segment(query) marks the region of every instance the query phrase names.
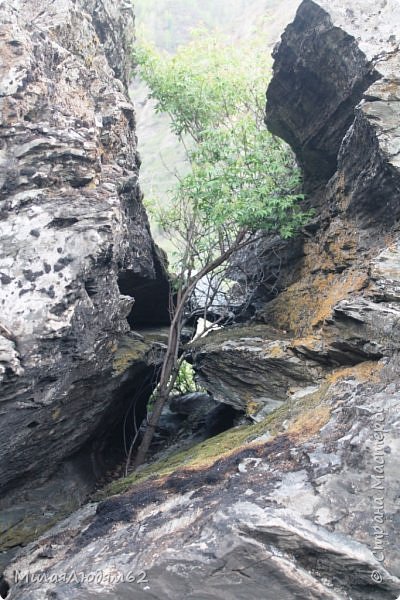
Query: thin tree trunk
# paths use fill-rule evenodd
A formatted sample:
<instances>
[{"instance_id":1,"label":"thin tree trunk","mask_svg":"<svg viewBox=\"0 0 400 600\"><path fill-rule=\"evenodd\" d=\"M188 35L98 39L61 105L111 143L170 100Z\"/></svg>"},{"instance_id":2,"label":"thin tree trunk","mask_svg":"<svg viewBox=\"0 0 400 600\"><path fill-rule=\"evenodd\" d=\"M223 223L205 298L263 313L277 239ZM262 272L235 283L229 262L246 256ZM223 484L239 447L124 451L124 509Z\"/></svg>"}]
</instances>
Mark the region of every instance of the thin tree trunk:
<instances>
[{"instance_id":1,"label":"thin tree trunk","mask_svg":"<svg viewBox=\"0 0 400 600\"><path fill-rule=\"evenodd\" d=\"M134 470L144 462L149 449L165 403L168 399L171 389L175 382L178 372L178 360L181 326L181 322L184 306L181 304L177 309L173 320L171 324L166 354L164 360L154 407L133 463Z\"/></svg>"},{"instance_id":2,"label":"thin tree trunk","mask_svg":"<svg viewBox=\"0 0 400 600\"><path fill-rule=\"evenodd\" d=\"M149 449L164 406L164 405L168 398L168 395L165 391L157 393L157 397L152 414L148 423L141 443L136 454L133 464L133 469L136 470L140 465L144 463L147 453Z\"/></svg>"},{"instance_id":3,"label":"thin tree trunk","mask_svg":"<svg viewBox=\"0 0 400 600\"><path fill-rule=\"evenodd\" d=\"M227 261L231 255L239 249L246 246L250 241L243 241L247 232L243 229L238 235L233 245L213 261L209 263L198 273L192 277L184 288L178 293L175 311L170 327L166 355L163 362L157 394L153 410L142 439L137 451L133 465L134 471L144 462L149 449L164 406L168 399L179 371L179 348L182 325L186 303L190 297L199 281L205 276L216 268Z\"/></svg>"}]
</instances>

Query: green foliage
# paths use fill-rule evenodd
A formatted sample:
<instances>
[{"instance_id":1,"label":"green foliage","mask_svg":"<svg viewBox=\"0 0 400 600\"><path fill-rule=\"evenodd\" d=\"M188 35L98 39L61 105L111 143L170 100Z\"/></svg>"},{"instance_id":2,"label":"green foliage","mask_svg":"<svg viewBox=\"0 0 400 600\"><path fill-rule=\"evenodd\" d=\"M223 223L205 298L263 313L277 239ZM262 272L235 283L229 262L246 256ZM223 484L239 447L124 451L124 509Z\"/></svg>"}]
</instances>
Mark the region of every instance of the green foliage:
<instances>
[{"instance_id":1,"label":"green foliage","mask_svg":"<svg viewBox=\"0 0 400 600\"><path fill-rule=\"evenodd\" d=\"M202 391L202 388L196 384L194 370L192 365L185 360L183 360L179 366L179 370L171 390L171 395L184 395L193 392ZM157 400L158 388L156 388L150 398L147 406L149 411L153 410L155 401Z\"/></svg>"},{"instance_id":2,"label":"green foliage","mask_svg":"<svg viewBox=\"0 0 400 600\"><path fill-rule=\"evenodd\" d=\"M198 390L194 377L194 370L191 364L186 361L182 361L179 370L173 389L173 393L181 395L187 394Z\"/></svg>"},{"instance_id":3,"label":"green foliage","mask_svg":"<svg viewBox=\"0 0 400 600\"><path fill-rule=\"evenodd\" d=\"M230 304L235 302L235 286L226 281L230 262L245 245L254 243L256 230L264 229L289 238L307 217L297 206L300 195L300 176L288 147L268 133L263 124L263 115L266 63L263 57L267 53L259 48L244 49L202 31L197 33L188 45L180 47L174 57L160 52L145 44L136 53L139 74L149 87L158 111L170 115L172 129L186 148L192 170L181 179L174 192L171 206L160 211L160 224L177 244L175 286L171 304L171 322L167 347L147 429L136 454L134 466L142 465L148 451L164 405L177 382L189 384L187 371L180 369L179 347L183 325L190 315L195 317L200 309L206 321L209 307L219 307L222 312L218 320L231 318ZM245 275L244 299L240 301L243 307L259 282L253 271ZM190 146L185 144L189 136Z\"/></svg>"},{"instance_id":4,"label":"green foliage","mask_svg":"<svg viewBox=\"0 0 400 600\"><path fill-rule=\"evenodd\" d=\"M136 60L141 78L146 82L151 91L150 96L157 101L156 111L170 114L173 130L179 136L190 134L197 143L206 131L223 125L235 119L238 114L251 111L257 117L262 119L269 58L264 48L254 44L245 50L217 34L210 35L204 30L198 30L193 33L192 41L187 46L180 46L174 56L158 51L151 45L145 43L136 50Z\"/></svg>"},{"instance_id":5,"label":"green foliage","mask_svg":"<svg viewBox=\"0 0 400 600\"><path fill-rule=\"evenodd\" d=\"M192 172L180 181L176 193L175 205L185 200L196 206L198 217L202 217L207 222L211 222L218 228L229 228L232 232L236 228L261 229L279 232L283 238L292 236L296 229L306 221L307 215L298 208L298 201L304 197L299 193L300 185L300 175L291 154L283 143L269 134L266 129L260 129L252 115L246 114L231 124L203 132L202 142L190 153L192 164Z\"/></svg>"},{"instance_id":6,"label":"green foliage","mask_svg":"<svg viewBox=\"0 0 400 600\"><path fill-rule=\"evenodd\" d=\"M233 242L240 231L266 230L280 234L284 238L291 237L310 216L299 208L299 202L303 197L301 193L301 177L290 148L266 130L264 123L265 93L269 70L268 54L260 43L234 45L219 35L196 31L190 43L179 48L174 56L156 50L150 44L144 44L138 49L136 57L140 75L150 88L152 98L156 100L156 110L170 114L172 129L186 146L191 168L190 172L180 179L172 193L172 201L169 205L157 208L159 226L176 241L175 265L180 265L180 275L193 272L225 251Z\"/></svg>"}]
</instances>

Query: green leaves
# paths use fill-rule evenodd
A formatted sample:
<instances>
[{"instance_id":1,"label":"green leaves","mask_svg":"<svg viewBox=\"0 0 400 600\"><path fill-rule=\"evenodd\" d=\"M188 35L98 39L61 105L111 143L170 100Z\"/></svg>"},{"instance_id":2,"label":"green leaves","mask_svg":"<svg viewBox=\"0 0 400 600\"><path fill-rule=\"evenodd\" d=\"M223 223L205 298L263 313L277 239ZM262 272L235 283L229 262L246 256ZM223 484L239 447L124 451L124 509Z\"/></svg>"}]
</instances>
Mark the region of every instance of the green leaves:
<instances>
[{"instance_id":1,"label":"green leaves","mask_svg":"<svg viewBox=\"0 0 400 600\"><path fill-rule=\"evenodd\" d=\"M232 124L202 131L201 141L191 153L192 172L179 183L175 196L175 205L185 200L196 204L197 216L213 223L217 227L226 226L277 231L285 238L305 221L306 215L300 212L296 207L302 196L299 192L301 183L299 170L296 168L291 154L283 143L269 134L266 129L259 129L251 115L246 114Z\"/></svg>"},{"instance_id":2,"label":"green leaves","mask_svg":"<svg viewBox=\"0 0 400 600\"><path fill-rule=\"evenodd\" d=\"M159 222L165 232L173 237L178 250L176 265L181 277L188 277L234 244L237 234L244 231L247 235L260 229L280 234L284 238L290 237L309 219L309 214L298 207L301 199L301 175L288 146L267 131L264 124L265 93L268 77L268 52L259 44L241 46L232 44L222 37L197 31L189 44L179 47L175 56L157 52L148 44L139 48L136 57L140 75L148 85L160 111L167 112L171 118L171 127L183 143L190 135L193 143L186 149L192 170L181 180L171 194L171 205L159 210Z\"/></svg>"},{"instance_id":3,"label":"green leaves","mask_svg":"<svg viewBox=\"0 0 400 600\"><path fill-rule=\"evenodd\" d=\"M150 44L144 44L137 49L135 58L141 78L145 80L151 91L151 97L157 101L157 111L168 113L171 117L173 131L179 136L189 133L197 143L201 140L204 131L220 126L244 112L262 112L268 71L267 62L268 53L259 47L249 48L247 52L220 36L211 35L202 30L194 32L192 41L187 46L180 46L173 57L165 52L158 53Z\"/></svg>"}]
</instances>

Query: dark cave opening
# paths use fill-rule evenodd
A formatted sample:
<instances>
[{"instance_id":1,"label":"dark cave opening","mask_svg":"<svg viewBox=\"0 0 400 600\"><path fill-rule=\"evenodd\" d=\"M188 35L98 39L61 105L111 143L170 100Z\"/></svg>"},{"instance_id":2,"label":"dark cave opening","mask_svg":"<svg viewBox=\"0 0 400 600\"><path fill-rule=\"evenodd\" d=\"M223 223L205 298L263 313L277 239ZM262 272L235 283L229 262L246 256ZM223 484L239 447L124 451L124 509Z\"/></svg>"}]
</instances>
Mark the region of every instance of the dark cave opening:
<instances>
[{"instance_id":1,"label":"dark cave opening","mask_svg":"<svg viewBox=\"0 0 400 600\"><path fill-rule=\"evenodd\" d=\"M139 441L138 431L143 420L146 416L148 402L156 384L157 376L157 368L144 365L131 368L128 372L125 380L117 391L113 402L104 415L95 434L87 445L80 453L87 454L87 449L92 457L92 463L98 488L111 480L123 475L128 454L134 440L136 447Z\"/></svg>"},{"instance_id":2,"label":"dark cave opening","mask_svg":"<svg viewBox=\"0 0 400 600\"><path fill-rule=\"evenodd\" d=\"M170 290L167 278L147 279L130 270L120 271L118 279L118 284L121 294L127 295L132 297L136 300L128 317L128 322L131 329L147 327L154 327L166 325L170 324L169 303L169 296Z\"/></svg>"},{"instance_id":3,"label":"dark cave opening","mask_svg":"<svg viewBox=\"0 0 400 600\"><path fill-rule=\"evenodd\" d=\"M98 487L124 474L129 454L134 457L131 446L138 447L142 433L141 426L147 415L149 401L157 384L160 364L149 367L145 364L133 366L128 370L113 402L104 416L91 441L91 453L94 457L97 470ZM169 304L170 288L168 279L161 274L154 280L145 278L130 270L124 270L119 273L118 284L121 294L133 297L135 302L127 319L131 329L130 336L135 336L137 331L144 334L146 329L151 330L166 327L170 324ZM172 444L194 444L219 434L233 427L243 415L229 405L221 404L214 407L196 427L192 428L190 421L181 415L171 415L167 405L165 408L168 415L166 421L161 419L150 453L152 457L160 451L164 451Z\"/></svg>"},{"instance_id":4,"label":"dark cave opening","mask_svg":"<svg viewBox=\"0 0 400 600\"><path fill-rule=\"evenodd\" d=\"M104 416L103 420L90 444L90 453L94 459L92 463L96 468L97 489L124 475L129 455L131 453L129 461L131 465L135 454L130 451L132 443L134 449L138 447L144 430L140 428L147 416L148 404L157 381L157 369L153 368L142 371L131 380L124 383L119 390L118 396L110 409ZM180 450L186 449L226 431L243 422L244 413L226 404L218 404L198 419L193 420L193 415L187 414L171 413L169 402L164 408L149 453L148 460L157 460L157 454L167 451L173 446Z\"/></svg>"},{"instance_id":5,"label":"dark cave opening","mask_svg":"<svg viewBox=\"0 0 400 600\"><path fill-rule=\"evenodd\" d=\"M221 404L216 407L208 417L206 421L205 435L205 439L213 437L230 429L236 425L238 419L243 417L244 413L227 404Z\"/></svg>"},{"instance_id":6,"label":"dark cave opening","mask_svg":"<svg viewBox=\"0 0 400 600\"><path fill-rule=\"evenodd\" d=\"M164 408L150 448L150 453L154 459L156 454L163 453L166 449L179 451L186 450L232 428L243 421L244 413L226 404L221 403L206 411L202 411L201 406L198 413L194 411L176 412L174 405L180 397L171 398L171 402ZM207 396L202 392L195 392L181 396L182 400L192 395Z\"/></svg>"}]
</instances>

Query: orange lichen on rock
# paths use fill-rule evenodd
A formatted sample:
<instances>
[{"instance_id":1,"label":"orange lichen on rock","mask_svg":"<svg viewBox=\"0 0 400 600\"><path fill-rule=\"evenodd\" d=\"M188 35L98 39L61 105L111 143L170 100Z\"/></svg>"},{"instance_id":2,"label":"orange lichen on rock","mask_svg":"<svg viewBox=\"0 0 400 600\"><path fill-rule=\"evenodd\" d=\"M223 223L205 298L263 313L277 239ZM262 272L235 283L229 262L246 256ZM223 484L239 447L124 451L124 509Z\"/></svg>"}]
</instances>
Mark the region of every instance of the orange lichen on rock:
<instances>
[{"instance_id":1,"label":"orange lichen on rock","mask_svg":"<svg viewBox=\"0 0 400 600\"><path fill-rule=\"evenodd\" d=\"M327 272L334 272L351 266L357 259L358 237L356 228L341 220L338 219L331 222L329 229L319 239L307 241L304 247L304 262L303 271L305 275L318 271L322 273Z\"/></svg>"},{"instance_id":2,"label":"orange lichen on rock","mask_svg":"<svg viewBox=\"0 0 400 600\"><path fill-rule=\"evenodd\" d=\"M322 337L315 335L310 335L303 337L294 339L290 346L293 348L298 348L302 347L307 348L311 350L318 349L318 351L323 343Z\"/></svg>"},{"instance_id":3,"label":"orange lichen on rock","mask_svg":"<svg viewBox=\"0 0 400 600\"><path fill-rule=\"evenodd\" d=\"M341 300L346 298L352 293L358 292L366 287L369 281L367 274L363 273L358 270L349 270L344 273L319 273L311 280L297 282L282 292L278 298L270 303L263 316L283 329L293 332L295 336L305 337L314 336L315 330L322 326L325 320L331 316L334 306Z\"/></svg>"},{"instance_id":4,"label":"orange lichen on rock","mask_svg":"<svg viewBox=\"0 0 400 600\"><path fill-rule=\"evenodd\" d=\"M263 311L261 315L266 322L271 323L277 327L289 331L297 337L305 337L314 334L331 315L334 307L339 301L367 287L369 283L368 273L362 256L358 254L360 242L358 230L354 223L337 218L331 221L329 229L316 237L305 240L303 248L304 256L296 276L297 280L280 293L278 297L270 302Z\"/></svg>"},{"instance_id":5,"label":"orange lichen on rock","mask_svg":"<svg viewBox=\"0 0 400 600\"><path fill-rule=\"evenodd\" d=\"M354 366L337 369L328 375L327 381L332 384L342 380L347 380L350 378L354 378L361 383L368 382L376 383L380 381L380 374L384 363L372 361L366 361Z\"/></svg>"},{"instance_id":6,"label":"orange lichen on rock","mask_svg":"<svg viewBox=\"0 0 400 600\"><path fill-rule=\"evenodd\" d=\"M281 342L275 342L268 345L265 350L265 356L268 358L281 358L287 356L286 347L286 345Z\"/></svg>"},{"instance_id":7,"label":"orange lichen on rock","mask_svg":"<svg viewBox=\"0 0 400 600\"><path fill-rule=\"evenodd\" d=\"M352 293L360 291L368 285L369 280L367 275L356 270L357 271L349 271L344 275L339 276L331 274L327 276L324 282L319 281L321 296L315 298L316 310L311 322L311 327L317 327L323 324L324 321L331 316L334 307L340 300L344 299Z\"/></svg>"},{"instance_id":8,"label":"orange lichen on rock","mask_svg":"<svg viewBox=\"0 0 400 600\"><path fill-rule=\"evenodd\" d=\"M331 410L329 406L325 405L322 405L311 409L299 415L299 416L288 428L287 433L297 437L301 440L307 440L313 435L319 432L322 427L327 424L330 418Z\"/></svg>"}]
</instances>

